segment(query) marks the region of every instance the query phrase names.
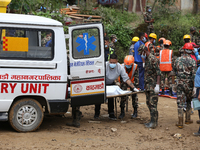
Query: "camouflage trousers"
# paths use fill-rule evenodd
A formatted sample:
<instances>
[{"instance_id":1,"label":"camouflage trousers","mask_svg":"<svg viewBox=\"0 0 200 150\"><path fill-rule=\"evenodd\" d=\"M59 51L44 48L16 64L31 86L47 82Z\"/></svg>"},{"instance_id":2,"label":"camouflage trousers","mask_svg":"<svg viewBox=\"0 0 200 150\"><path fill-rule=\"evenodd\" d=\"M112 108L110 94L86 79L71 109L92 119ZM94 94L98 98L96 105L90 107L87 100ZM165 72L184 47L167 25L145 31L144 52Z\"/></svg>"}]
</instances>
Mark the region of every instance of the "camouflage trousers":
<instances>
[{"instance_id":1,"label":"camouflage trousers","mask_svg":"<svg viewBox=\"0 0 200 150\"><path fill-rule=\"evenodd\" d=\"M152 90L150 91L145 91L146 97L146 103L149 109L150 113L154 113L157 112L157 108L158 98L158 94L154 94L156 93Z\"/></svg>"},{"instance_id":2,"label":"camouflage trousers","mask_svg":"<svg viewBox=\"0 0 200 150\"><path fill-rule=\"evenodd\" d=\"M177 83L177 104L178 108L179 108L183 109L185 104L185 99L187 103L187 109L190 109L191 108L191 104L193 89L193 81L191 80L182 80L184 79L180 80ZM185 98L186 96L186 100Z\"/></svg>"},{"instance_id":3,"label":"camouflage trousers","mask_svg":"<svg viewBox=\"0 0 200 150\"><path fill-rule=\"evenodd\" d=\"M164 89L165 87L172 88L172 76L169 75L170 72L163 72L165 71L161 72L161 89ZM166 86L165 82L165 78L167 78L168 83Z\"/></svg>"},{"instance_id":4,"label":"camouflage trousers","mask_svg":"<svg viewBox=\"0 0 200 150\"><path fill-rule=\"evenodd\" d=\"M151 27L151 25L149 26L147 26L147 32L148 36L150 33L154 33L154 29L155 28Z\"/></svg>"},{"instance_id":5,"label":"camouflage trousers","mask_svg":"<svg viewBox=\"0 0 200 150\"><path fill-rule=\"evenodd\" d=\"M137 108L138 106L138 98L137 94L133 94L132 96L131 94L132 100L132 104L133 108ZM125 107L126 97L126 96L122 97L121 98L120 107L123 108ZM126 83L123 83L120 85L122 90L127 90L128 86L129 87Z\"/></svg>"}]
</instances>

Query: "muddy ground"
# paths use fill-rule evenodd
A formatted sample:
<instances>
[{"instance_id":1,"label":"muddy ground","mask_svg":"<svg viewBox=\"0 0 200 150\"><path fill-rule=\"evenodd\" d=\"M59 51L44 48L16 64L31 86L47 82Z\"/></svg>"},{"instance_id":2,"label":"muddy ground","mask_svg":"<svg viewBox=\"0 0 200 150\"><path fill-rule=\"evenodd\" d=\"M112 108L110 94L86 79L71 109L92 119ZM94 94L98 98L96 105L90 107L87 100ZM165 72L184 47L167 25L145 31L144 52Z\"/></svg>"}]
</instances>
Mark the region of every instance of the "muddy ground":
<instances>
[{"instance_id":1,"label":"muddy ground","mask_svg":"<svg viewBox=\"0 0 200 150\"><path fill-rule=\"evenodd\" d=\"M197 131L199 126L195 123L198 118L197 110L193 112L192 118L195 122L190 125L184 125L184 129L178 129L175 125L177 118L177 109L176 100L168 98L159 97L158 109L159 113L159 126L155 129L146 129L143 124L149 120L149 112L145 100L145 95L141 93L138 94L139 100L139 117L136 119L130 119L132 112L131 102L129 101L128 111L124 119L125 123L120 120L112 121L105 117L107 114L107 105L103 103L101 111L102 119L100 123L87 123L93 118L94 112L94 106L89 106L81 107L84 116L81 121L81 127L79 128L65 126L66 122L71 121L71 114L66 114L66 117L50 116L52 117L45 117L43 122L39 129L35 132L27 133L19 133L14 131L10 126L8 122L0 122L0 150L63 150L94 149L111 150L109 149L132 150L136 149L140 150L155 149L161 150L168 149L179 149L184 150L191 149L200 150L200 137L193 136L192 133ZM175 133L181 133L181 138L179 139L174 137ZM111 128L115 128L118 130L112 133ZM120 111L118 102L118 116Z\"/></svg>"}]
</instances>

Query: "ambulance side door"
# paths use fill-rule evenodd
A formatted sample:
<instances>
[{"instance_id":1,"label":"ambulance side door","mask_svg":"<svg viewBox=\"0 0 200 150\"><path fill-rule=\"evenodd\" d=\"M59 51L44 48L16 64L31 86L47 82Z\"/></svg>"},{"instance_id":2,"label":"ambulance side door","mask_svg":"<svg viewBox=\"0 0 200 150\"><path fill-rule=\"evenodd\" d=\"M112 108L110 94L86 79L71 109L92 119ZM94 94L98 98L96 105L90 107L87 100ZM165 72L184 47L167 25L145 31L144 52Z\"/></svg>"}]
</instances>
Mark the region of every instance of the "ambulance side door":
<instances>
[{"instance_id":1,"label":"ambulance side door","mask_svg":"<svg viewBox=\"0 0 200 150\"><path fill-rule=\"evenodd\" d=\"M104 42L103 27L102 23L92 23L94 24L77 25L69 26L69 36L70 36L69 40L70 62L70 86L71 106L78 106L98 104L104 103L105 97L106 96L105 91L106 91L105 86L105 67L104 46Z\"/></svg>"}]
</instances>

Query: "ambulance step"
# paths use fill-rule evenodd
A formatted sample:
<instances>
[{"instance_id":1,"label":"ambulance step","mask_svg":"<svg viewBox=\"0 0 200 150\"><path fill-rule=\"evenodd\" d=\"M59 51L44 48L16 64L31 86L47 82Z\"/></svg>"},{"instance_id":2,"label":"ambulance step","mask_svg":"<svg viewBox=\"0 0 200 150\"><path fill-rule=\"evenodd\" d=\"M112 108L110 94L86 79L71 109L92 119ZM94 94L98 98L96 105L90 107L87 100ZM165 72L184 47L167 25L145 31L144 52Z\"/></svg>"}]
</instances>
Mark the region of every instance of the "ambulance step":
<instances>
[{"instance_id":1,"label":"ambulance step","mask_svg":"<svg viewBox=\"0 0 200 150\"><path fill-rule=\"evenodd\" d=\"M8 121L8 113L0 113L0 121Z\"/></svg>"}]
</instances>

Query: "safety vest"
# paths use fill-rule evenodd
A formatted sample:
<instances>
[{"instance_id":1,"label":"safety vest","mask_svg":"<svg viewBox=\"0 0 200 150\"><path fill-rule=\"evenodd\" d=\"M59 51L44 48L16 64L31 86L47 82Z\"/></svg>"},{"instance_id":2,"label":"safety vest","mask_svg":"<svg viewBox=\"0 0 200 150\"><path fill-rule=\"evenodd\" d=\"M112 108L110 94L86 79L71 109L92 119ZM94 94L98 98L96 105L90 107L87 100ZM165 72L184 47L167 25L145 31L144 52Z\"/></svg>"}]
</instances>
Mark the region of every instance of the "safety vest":
<instances>
[{"instance_id":1,"label":"safety vest","mask_svg":"<svg viewBox=\"0 0 200 150\"><path fill-rule=\"evenodd\" d=\"M108 55L108 62L110 58L110 55L114 53L114 48L113 50L110 46L109 49L109 55L108 53L109 57Z\"/></svg>"},{"instance_id":2,"label":"safety vest","mask_svg":"<svg viewBox=\"0 0 200 150\"><path fill-rule=\"evenodd\" d=\"M165 49L164 49L160 51L160 70L163 71L172 71L172 58L173 50Z\"/></svg>"},{"instance_id":3,"label":"safety vest","mask_svg":"<svg viewBox=\"0 0 200 150\"><path fill-rule=\"evenodd\" d=\"M147 48L150 53L149 44L152 42L149 41L145 43L145 45ZM154 52L155 54L155 49L153 45Z\"/></svg>"},{"instance_id":4,"label":"safety vest","mask_svg":"<svg viewBox=\"0 0 200 150\"><path fill-rule=\"evenodd\" d=\"M135 65L133 66L131 72L130 70L129 74L124 64L121 65L124 66L125 69L127 74L128 74L129 77L132 83L134 82L134 74L136 70L138 65L137 64L133 64ZM118 77L118 81L120 82L120 77Z\"/></svg>"}]
</instances>

